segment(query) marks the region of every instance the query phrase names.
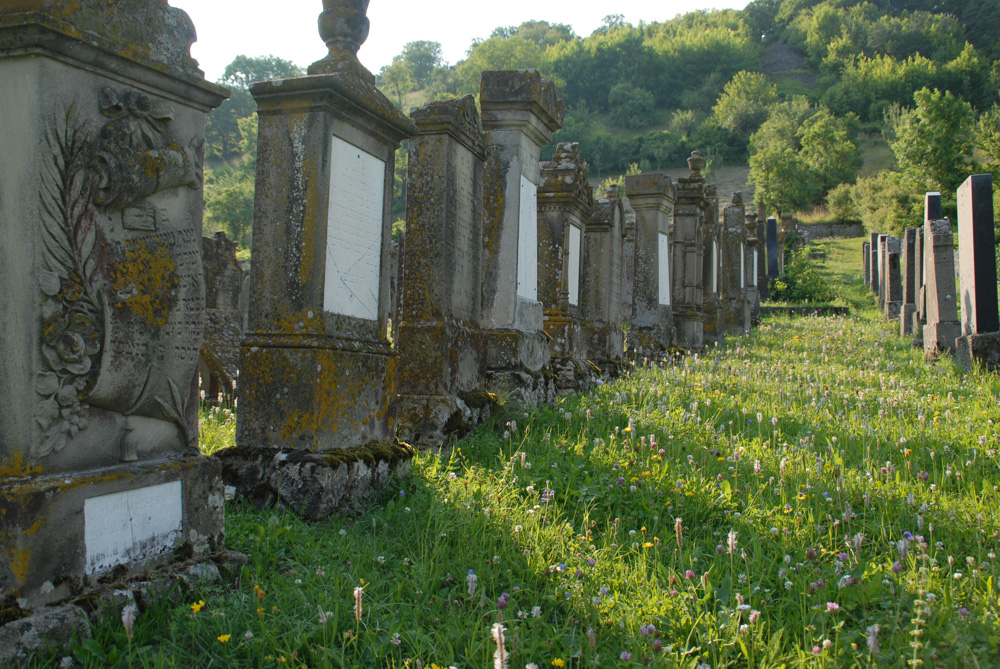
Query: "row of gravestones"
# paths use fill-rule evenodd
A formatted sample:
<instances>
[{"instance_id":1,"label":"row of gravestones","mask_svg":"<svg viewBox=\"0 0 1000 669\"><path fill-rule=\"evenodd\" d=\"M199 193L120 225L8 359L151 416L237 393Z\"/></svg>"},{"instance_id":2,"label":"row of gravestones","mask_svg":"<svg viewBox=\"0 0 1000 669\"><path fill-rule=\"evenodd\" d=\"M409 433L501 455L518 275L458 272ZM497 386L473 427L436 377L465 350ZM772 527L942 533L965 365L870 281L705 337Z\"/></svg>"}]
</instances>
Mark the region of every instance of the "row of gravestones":
<instances>
[{"instance_id":1,"label":"row of gravestones","mask_svg":"<svg viewBox=\"0 0 1000 669\"><path fill-rule=\"evenodd\" d=\"M958 250L956 255L952 223L942 216L940 192L925 193L924 226L919 228L908 228L902 238L875 233L863 245L863 269L865 281L877 298L880 311L891 321L898 321L901 336L912 336L930 359L947 350L953 354L962 368L970 369L978 363L988 369L1000 369L1000 321L998 305L998 281L995 251L992 175L978 174L969 177L957 190L958 212Z\"/></svg>"},{"instance_id":2,"label":"row of gravestones","mask_svg":"<svg viewBox=\"0 0 1000 669\"><path fill-rule=\"evenodd\" d=\"M622 320L628 321L636 354L702 346L751 327L764 274L756 219L735 196L719 224L716 191L703 179L704 158L692 156L690 176L672 183L662 174L631 176L621 192L593 201L577 146L561 144L552 161L539 164L539 149L560 125L563 104L534 71L484 73L479 116L472 98L430 104L406 118L382 95L355 55L369 30L363 1L325 0L318 26L330 52L305 77L254 84L259 120L251 295L246 310L231 298L244 273L221 262L206 281L203 263L232 253L223 239L204 245L201 235L204 115L224 101L226 90L207 82L188 53L195 34L187 15L161 0L88 0L67 4L27 0L0 8L0 222L0 275L5 295L0 304L0 400L6 409L0 421L0 592L22 610L63 599L107 573L118 579L175 555L201 557L223 547L223 477L258 501L282 501L308 517L320 517L355 501L407 463L408 448L390 440L397 432L428 443L488 409L492 389L503 388L529 402L550 398L555 388L613 372L623 357ZM225 458L203 458L198 451L198 373L206 322L206 298L229 341L242 329L238 446ZM388 341L389 239L394 151L409 138L408 233L401 255L397 347ZM214 365L227 385L236 379L232 359ZM634 223L624 218L623 194L635 212Z\"/></svg>"}]
</instances>

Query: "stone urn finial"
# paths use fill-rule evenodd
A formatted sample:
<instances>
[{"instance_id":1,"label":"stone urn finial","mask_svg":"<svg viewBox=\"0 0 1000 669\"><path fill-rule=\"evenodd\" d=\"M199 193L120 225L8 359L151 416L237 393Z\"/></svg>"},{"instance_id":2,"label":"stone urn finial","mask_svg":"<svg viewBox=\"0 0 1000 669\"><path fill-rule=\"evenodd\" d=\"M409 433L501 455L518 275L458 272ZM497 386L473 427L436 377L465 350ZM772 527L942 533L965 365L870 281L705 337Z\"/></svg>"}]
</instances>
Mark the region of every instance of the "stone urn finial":
<instances>
[{"instance_id":1,"label":"stone urn finial","mask_svg":"<svg viewBox=\"0 0 1000 669\"><path fill-rule=\"evenodd\" d=\"M687 160L688 165L691 170L690 178L703 178L703 171L707 165L707 161L699 150L693 150L691 155Z\"/></svg>"},{"instance_id":2,"label":"stone urn finial","mask_svg":"<svg viewBox=\"0 0 1000 669\"><path fill-rule=\"evenodd\" d=\"M319 33L329 50L328 55L310 66L308 70L309 75L322 74L351 73L374 80L373 76L360 62L357 57L357 52L369 35L370 22L366 15L370 0L323 0L323 10L318 19Z\"/></svg>"}]
</instances>

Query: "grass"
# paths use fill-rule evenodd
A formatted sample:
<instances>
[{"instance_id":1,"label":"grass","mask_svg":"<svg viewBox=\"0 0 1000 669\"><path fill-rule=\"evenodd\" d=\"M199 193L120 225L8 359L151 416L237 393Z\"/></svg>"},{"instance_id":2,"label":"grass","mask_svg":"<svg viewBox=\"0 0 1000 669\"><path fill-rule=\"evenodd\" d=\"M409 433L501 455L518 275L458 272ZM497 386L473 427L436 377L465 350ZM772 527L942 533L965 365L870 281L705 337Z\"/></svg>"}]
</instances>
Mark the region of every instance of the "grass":
<instances>
[{"instance_id":1,"label":"grass","mask_svg":"<svg viewBox=\"0 0 1000 669\"><path fill-rule=\"evenodd\" d=\"M759 329L704 354L637 366L617 382L537 410L514 412L477 430L450 450L419 453L410 478L398 484L389 498L356 516L309 524L289 513L227 505L227 543L252 559L236 591L205 587L178 605L162 604L139 614L130 640L114 611L95 630L95 638L71 649L78 666L433 667L494 667L495 626L501 624L510 667L912 667L997 666L1000 619L997 491L999 378L993 373L962 377L948 357L932 365L876 315L860 284L855 240L830 240L824 269L856 307L849 318L769 318ZM56 655L39 658L38 665L59 662Z\"/></svg>"}]
</instances>

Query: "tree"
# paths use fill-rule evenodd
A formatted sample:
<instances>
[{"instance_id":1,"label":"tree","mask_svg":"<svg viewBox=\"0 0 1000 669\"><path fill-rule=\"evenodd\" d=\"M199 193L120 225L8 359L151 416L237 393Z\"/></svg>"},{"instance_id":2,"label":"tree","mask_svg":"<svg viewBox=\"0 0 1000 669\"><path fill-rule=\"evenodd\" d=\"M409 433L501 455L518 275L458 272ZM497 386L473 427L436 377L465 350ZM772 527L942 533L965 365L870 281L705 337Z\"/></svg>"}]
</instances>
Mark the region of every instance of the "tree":
<instances>
[{"instance_id":1,"label":"tree","mask_svg":"<svg viewBox=\"0 0 1000 669\"><path fill-rule=\"evenodd\" d=\"M302 68L289 61L271 55L256 57L251 57L244 55L238 55L225 69L221 82L229 86L248 90L253 82L299 77L305 74Z\"/></svg>"},{"instance_id":2,"label":"tree","mask_svg":"<svg viewBox=\"0 0 1000 669\"><path fill-rule=\"evenodd\" d=\"M502 38L491 37L473 48L467 59L459 63L455 69L459 94L478 94L483 70L507 70L531 68L539 68L543 63L543 51L537 44L519 37Z\"/></svg>"},{"instance_id":3,"label":"tree","mask_svg":"<svg viewBox=\"0 0 1000 669\"><path fill-rule=\"evenodd\" d=\"M393 96L398 107L402 108L404 96L416 88L410 72L410 68L402 61L401 56L396 55L391 64L382 67L377 78L380 87Z\"/></svg>"},{"instance_id":4,"label":"tree","mask_svg":"<svg viewBox=\"0 0 1000 669\"><path fill-rule=\"evenodd\" d=\"M611 118L617 122L629 128L641 127L649 124L656 105L654 96L647 90L627 82L621 82L614 85L609 92L608 101Z\"/></svg>"},{"instance_id":5,"label":"tree","mask_svg":"<svg viewBox=\"0 0 1000 669\"><path fill-rule=\"evenodd\" d=\"M973 144L974 128L974 115L970 104L948 92L924 88L912 94L916 107L901 113L891 129L894 138L890 145L901 171L918 180L928 179L944 191L953 191L967 176Z\"/></svg>"},{"instance_id":6,"label":"tree","mask_svg":"<svg viewBox=\"0 0 1000 669\"><path fill-rule=\"evenodd\" d=\"M409 75L415 83L418 89L423 89L429 84L437 68L441 67L443 61L441 44L438 42L421 40L407 43L399 57L409 70Z\"/></svg>"},{"instance_id":7,"label":"tree","mask_svg":"<svg viewBox=\"0 0 1000 669\"><path fill-rule=\"evenodd\" d=\"M754 72L740 71L726 84L721 95L713 109L713 116L720 126L736 134L747 137L757 130L767 117L769 106L778 101L778 91L776 86L768 81L765 75Z\"/></svg>"}]
</instances>

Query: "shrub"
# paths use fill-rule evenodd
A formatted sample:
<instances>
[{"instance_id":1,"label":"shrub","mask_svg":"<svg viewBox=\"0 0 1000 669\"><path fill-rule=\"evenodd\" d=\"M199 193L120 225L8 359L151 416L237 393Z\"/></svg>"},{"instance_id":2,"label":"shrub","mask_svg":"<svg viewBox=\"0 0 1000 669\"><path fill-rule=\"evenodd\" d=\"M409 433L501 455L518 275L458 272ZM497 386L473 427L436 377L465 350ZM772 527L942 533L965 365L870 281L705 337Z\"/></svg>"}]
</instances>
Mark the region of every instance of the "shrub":
<instances>
[{"instance_id":1,"label":"shrub","mask_svg":"<svg viewBox=\"0 0 1000 669\"><path fill-rule=\"evenodd\" d=\"M781 302L824 302L831 301L835 296L834 292L819 273L818 268L809 258L810 245L806 245L792 254L791 261L787 264L783 273L770 281L769 286L771 300Z\"/></svg>"}]
</instances>

